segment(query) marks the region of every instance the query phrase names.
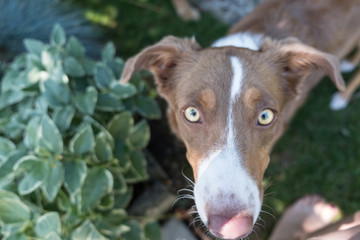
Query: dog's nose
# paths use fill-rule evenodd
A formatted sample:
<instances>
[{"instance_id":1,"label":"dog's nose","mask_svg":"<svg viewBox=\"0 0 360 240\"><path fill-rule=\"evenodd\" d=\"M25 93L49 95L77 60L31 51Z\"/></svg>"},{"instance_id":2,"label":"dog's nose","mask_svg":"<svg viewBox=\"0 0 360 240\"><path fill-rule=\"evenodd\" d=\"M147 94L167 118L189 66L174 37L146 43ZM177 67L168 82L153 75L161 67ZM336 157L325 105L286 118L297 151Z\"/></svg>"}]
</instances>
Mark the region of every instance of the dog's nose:
<instances>
[{"instance_id":1,"label":"dog's nose","mask_svg":"<svg viewBox=\"0 0 360 240\"><path fill-rule=\"evenodd\" d=\"M245 237L252 232L253 228L253 216L247 214L243 214L239 214L231 217L222 215L210 215L208 219L208 227L211 232L217 237L225 239L236 239Z\"/></svg>"}]
</instances>

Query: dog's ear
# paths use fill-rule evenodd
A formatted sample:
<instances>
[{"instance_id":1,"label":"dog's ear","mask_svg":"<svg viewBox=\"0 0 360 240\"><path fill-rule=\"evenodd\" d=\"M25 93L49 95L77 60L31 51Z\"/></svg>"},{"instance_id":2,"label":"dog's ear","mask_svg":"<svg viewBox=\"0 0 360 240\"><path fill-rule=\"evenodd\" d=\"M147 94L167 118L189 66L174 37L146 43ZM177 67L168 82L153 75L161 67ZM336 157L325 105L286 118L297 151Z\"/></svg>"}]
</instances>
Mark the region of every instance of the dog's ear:
<instances>
[{"instance_id":1,"label":"dog's ear","mask_svg":"<svg viewBox=\"0 0 360 240\"><path fill-rule=\"evenodd\" d=\"M173 83L171 81L172 76L175 69L179 62L183 57L189 53L199 50L200 46L196 42L194 38L177 38L172 36L168 36L163 39L155 45L145 48L141 52L127 60L124 67L121 78L120 82L125 83L129 81L131 77L137 70L142 69L150 70L154 75L156 83L158 86L159 93L163 95L166 93Z\"/></svg>"},{"instance_id":2,"label":"dog's ear","mask_svg":"<svg viewBox=\"0 0 360 240\"><path fill-rule=\"evenodd\" d=\"M287 81L288 87L298 93L299 86L304 78L314 71L320 71L329 76L337 88L341 91L345 90L345 84L340 72L340 67L338 58L333 55L321 51L302 43L297 38L288 38L278 41L267 38L261 47L260 51L269 52L274 60L279 66L283 78Z\"/></svg>"}]
</instances>

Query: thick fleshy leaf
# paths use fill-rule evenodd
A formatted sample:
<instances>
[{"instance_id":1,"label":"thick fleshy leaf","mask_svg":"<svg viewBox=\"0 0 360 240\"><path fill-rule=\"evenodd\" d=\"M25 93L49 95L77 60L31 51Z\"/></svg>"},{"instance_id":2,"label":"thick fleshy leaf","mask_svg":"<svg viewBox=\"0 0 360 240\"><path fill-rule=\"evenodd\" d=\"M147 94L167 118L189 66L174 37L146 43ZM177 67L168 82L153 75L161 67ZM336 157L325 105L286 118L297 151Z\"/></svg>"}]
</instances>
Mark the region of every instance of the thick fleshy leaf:
<instances>
[{"instance_id":1,"label":"thick fleshy leaf","mask_svg":"<svg viewBox=\"0 0 360 240\"><path fill-rule=\"evenodd\" d=\"M53 45L60 45L60 46L65 44L66 40L66 35L64 29L59 24L55 24L52 30L50 38L50 43Z\"/></svg>"},{"instance_id":2,"label":"thick fleshy leaf","mask_svg":"<svg viewBox=\"0 0 360 240\"><path fill-rule=\"evenodd\" d=\"M104 132L100 132L96 137L95 146L95 154L97 159L101 162L105 162L109 161L113 159L113 150L110 143L108 142L107 137Z\"/></svg>"},{"instance_id":3,"label":"thick fleshy leaf","mask_svg":"<svg viewBox=\"0 0 360 240\"><path fill-rule=\"evenodd\" d=\"M85 75L85 71L80 62L73 57L71 56L64 58L63 66L66 74L72 77L82 77Z\"/></svg>"},{"instance_id":4,"label":"thick fleshy leaf","mask_svg":"<svg viewBox=\"0 0 360 240\"><path fill-rule=\"evenodd\" d=\"M68 53L69 54L74 57L78 59L80 59L84 56L85 50L85 49L81 44L77 38L73 36L71 36L68 41L66 45L66 49Z\"/></svg>"},{"instance_id":5,"label":"thick fleshy leaf","mask_svg":"<svg viewBox=\"0 0 360 240\"><path fill-rule=\"evenodd\" d=\"M63 132L67 130L70 126L72 120L75 114L75 110L73 106L72 105L68 105L70 106L60 107L55 109L53 114L53 118L52 118L54 122L60 131Z\"/></svg>"},{"instance_id":6,"label":"thick fleshy leaf","mask_svg":"<svg viewBox=\"0 0 360 240\"><path fill-rule=\"evenodd\" d=\"M137 92L136 88L131 84L130 83L122 84L118 83L120 82L115 82L111 85L111 89L110 90L112 94L115 98L124 99L128 98L135 95Z\"/></svg>"},{"instance_id":7,"label":"thick fleshy leaf","mask_svg":"<svg viewBox=\"0 0 360 240\"><path fill-rule=\"evenodd\" d=\"M81 113L86 113L91 115L95 112L94 111L96 105L98 94L96 88L92 87L94 86L90 86L86 88L86 92L77 92L75 95L74 99L75 105L79 111L83 112Z\"/></svg>"},{"instance_id":8,"label":"thick fleshy leaf","mask_svg":"<svg viewBox=\"0 0 360 240\"><path fill-rule=\"evenodd\" d=\"M88 173L82 188L81 196L82 204L82 211L86 211L95 207L99 202L101 198L112 191L113 187L113 179L112 175L107 169L101 168L93 167Z\"/></svg>"},{"instance_id":9,"label":"thick fleshy leaf","mask_svg":"<svg viewBox=\"0 0 360 240\"><path fill-rule=\"evenodd\" d=\"M107 61L107 66L112 70L114 74L116 79L120 79L122 71L124 66L124 62L123 60L119 58L116 58L110 61Z\"/></svg>"},{"instance_id":10,"label":"thick fleshy leaf","mask_svg":"<svg viewBox=\"0 0 360 240\"><path fill-rule=\"evenodd\" d=\"M77 203L76 202L76 195L80 194L81 188L83 184L87 174L87 167L85 162L80 160L76 161L65 161L64 164L65 170L65 174L64 185L70 195L70 198L73 204Z\"/></svg>"},{"instance_id":11,"label":"thick fleshy leaf","mask_svg":"<svg viewBox=\"0 0 360 240\"><path fill-rule=\"evenodd\" d=\"M39 57L41 57L41 53L43 49L44 49L46 45L42 42L38 40L34 39L25 39L24 42L25 47L27 51L34 54Z\"/></svg>"},{"instance_id":12,"label":"thick fleshy leaf","mask_svg":"<svg viewBox=\"0 0 360 240\"><path fill-rule=\"evenodd\" d=\"M63 153L63 142L62 137L59 131L53 121L46 115L44 116L43 116L40 122L40 126L38 129L37 135L38 141L38 147L43 148L52 153L59 154Z\"/></svg>"},{"instance_id":13,"label":"thick fleshy leaf","mask_svg":"<svg viewBox=\"0 0 360 240\"><path fill-rule=\"evenodd\" d=\"M33 150L36 148L38 141L38 133L40 126L40 119L39 117L35 117L29 121L26 128L24 138L24 143L26 147Z\"/></svg>"},{"instance_id":14,"label":"thick fleshy leaf","mask_svg":"<svg viewBox=\"0 0 360 240\"><path fill-rule=\"evenodd\" d=\"M94 70L94 74L95 80L96 85L101 89L106 89L110 88L111 83L115 80L114 73L113 75L112 71L103 64L97 64Z\"/></svg>"},{"instance_id":15,"label":"thick fleshy leaf","mask_svg":"<svg viewBox=\"0 0 360 240\"><path fill-rule=\"evenodd\" d=\"M0 136L0 166L7 157L11 155L16 148L16 146L13 142L6 138Z\"/></svg>"},{"instance_id":16,"label":"thick fleshy leaf","mask_svg":"<svg viewBox=\"0 0 360 240\"><path fill-rule=\"evenodd\" d=\"M148 240L162 240L161 228L159 224L155 221L150 221L146 223L144 228L145 238Z\"/></svg>"},{"instance_id":17,"label":"thick fleshy leaf","mask_svg":"<svg viewBox=\"0 0 360 240\"><path fill-rule=\"evenodd\" d=\"M62 163L58 161L50 163L48 176L47 178L41 187L46 198L49 202L53 202L63 182L64 178L64 169Z\"/></svg>"},{"instance_id":18,"label":"thick fleshy leaf","mask_svg":"<svg viewBox=\"0 0 360 240\"><path fill-rule=\"evenodd\" d=\"M102 61L111 61L115 56L115 52L116 52L114 44L112 42L108 42L103 49L101 53Z\"/></svg>"},{"instance_id":19,"label":"thick fleshy leaf","mask_svg":"<svg viewBox=\"0 0 360 240\"><path fill-rule=\"evenodd\" d=\"M44 85L43 90L42 89L45 98L48 102L49 105L54 108L56 107L65 106L70 102L70 91L67 85L53 81L54 80L47 80L42 84Z\"/></svg>"},{"instance_id":20,"label":"thick fleshy leaf","mask_svg":"<svg viewBox=\"0 0 360 240\"><path fill-rule=\"evenodd\" d=\"M122 172L127 172L130 167L131 167L131 163L127 148L124 142L122 141L115 141L115 146L114 155L117 159Z\"/></svg>"},{"instance_id":21,"label":"thick fleshy leaf","mask_svg":"<svg viewBox=\"0 0 360 240\"><path fill-rule=\"evenodd\" d=\"M2 92L0 95L0 110L3 109L8 106L12 105L21 101L22 100L26 97L26 94L22 91L13 91L9 90L11 91Z\"/></svg>"},{"instance_id":22,"label":"thick fleshy leaf","mask_svg":"<svg viewBox=\"0 0 360 240\"><path fill-rule=\"evenodd\" d=\"M95 140L93 131L90 125L88 125L79 130L75 135L70 141L69 148L71 152L78 154L83 154L92 151L95 145Z\"/></svg>"},{"instance_id":23,"label":"thick fleshy leaf","mask_svg":"<svg viewBox=\"0 0 360 240\"><path fill-rule=\"evenodd\" d=\"M125 240L143 240L145 237L142 229L139 223L133 220L132 220L127 223L127 224L130 228L130 231L123 234L122 238Z\"/></svg>"},{"instance_id":24,"label":"thick fleshy leaf","mask_svg":"<svg viewBox=\"0 0 360 240\"><path fill-rule=\"evenodd\" d=\"M61 230L61 223L59 215L57 212L49 212L39 217L36 221L35 228L35 232L38 237L44 237L51 233L52 232L59 234L60 234Z\"/></svg>"},{"instance_id":25,"label":"thick fleshy leaf","mask_svg":"<svg viewBox=\"0 0 360 240\"><path fill-rule=\"evenodd\" d=\"M1 182L3 178L7 177L9 175L14 176L13 168L16 163L24 156L25 152L26 151L22 150L18 149L18 150L13 151L11 155L9 155L4 163L0 165L0 185L1 187Z\"/></svg>"},{"instance_id":26,"label":"thick fleshy leaf","mask_svg":"<svg viewBox=\"0 0 360 240\"><path fill-rule=\"evenodd\" d=\"M18 170L21 169L25 170L25 177L21 179L20 183L18 185L18 191L21 195L25 195L31 193L43 184L47 177L49 172L49 165L47 161L41 160L34 156L26 156L19 160L19 162L14 166L14 170Z\"/></svg>"},{"instance_id":27,"label":"thick fleshy leaf","mask_svg":"<svg viewBox=\"0 0 360 240\"><path fill-rule=\"evenodd\" d=\"M132 198L133 194L133 188L132 186L128 186L127 191L124 193L119 193L115 192L114 195L115 199L114 208L120 208L125 209L129 204Z\"/></svg>"},{"instance_id":28,"label":"thick fleshy leaf","mask_svg":"<svg viewBox=\"0 0 360 240\"><path fill-rule=\"evenodd\" d=\"M147 171L147 164L146 159L143 153L139 151L135 151L130 153L131 165L130 169L128 171L124 176L127 182L132 183L145 180L148 178Z\"/></svg>"},{"instance_id":29,"label":"thick fleshy leaf","mask_svg":"<svg viewBox=\"0 0 360 240\"><path fill-rule=\"evenodd\" d=\"M90 221L91 220L86 220L77 228L72 232L71 237L72 240L82 240L87 239L105 240L108 238L106 238L102 235L100 233Z\"/></svg>"},{"instance_id":30,"label":"thick fleshy leaf","mask_svg":"<svg viewBox=\"0 0 360 240\"><path fill-rule=\"evenodd\" d=\"M50 232L49 234L45 236L44 240L62 240L60 236L58 236L60 235L54 232Z\"/></svg>"},{"instance_id":31,"label":"thick fleshy leaf","mask_svg":"<svg viewBox=\"0 0 360 240\"><path fill-rule=\"evenodd\" d=\"M0 222L2 222L8 224L20 222L23 222L29 220L31 216L31 211L20 199L17 195L11 192L3 190L0 190Z\"/></svg>"},{"instance_id":32,"label":"thick fleshy leaf","mask_svg":"<svg viewBox=\"0 0 360 240\"><path fill-rule=\"evenodd\" d=\"M132 128L134 120L133 121L132 115L130 112L126 111L121 113L114 116L110 121L108 125L108 129L109 131L112 135L115 140L125 140L129 133L131 128Z\"/></svg>"},{"instance_id":33,"label":"thick fleshy leaf","mask_svg":"<svg viewBox=\"0 0 360 240\"><path fill-rule=\"evenodd\" d=\"M154 99L144 96L138 96L136 99L136 111L142 116L149 119L159 119L161 116L161 111L157 103Z\"/></svg>"},{"instance_id":34,"label":"thick fleshy leaf","mask_svg":"<svg viewBox=\"0 0 360 240\"><path fill-rule=\"evenodd\" d=\"M122 104L121 100L117 99L114 97L109 93L104 93L99 95L96 107L99 110L109 112L120 111L124 109L124 105Z\"/></svg>"},{"instance_id":35,"label":"thick fleshy leaf","mask_svg":"<svg viewBox=\"0 0 360 240\"><path fill-rule=\"evenodd\" d=\"M141 149L147 146L148 143L150 139L150 129L146 121L144 120L142 120L138 123L137 123L131 131L128 139L131 146L132 147L135 149Z\"/></svg>"}]
</instances>

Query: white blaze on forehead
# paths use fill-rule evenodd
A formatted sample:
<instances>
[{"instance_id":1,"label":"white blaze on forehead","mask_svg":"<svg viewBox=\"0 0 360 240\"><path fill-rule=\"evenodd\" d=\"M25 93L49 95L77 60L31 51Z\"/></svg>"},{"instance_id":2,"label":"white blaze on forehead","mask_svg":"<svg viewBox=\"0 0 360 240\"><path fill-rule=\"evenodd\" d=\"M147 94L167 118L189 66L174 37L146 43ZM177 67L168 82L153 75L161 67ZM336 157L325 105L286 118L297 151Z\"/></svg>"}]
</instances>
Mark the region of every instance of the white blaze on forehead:
<instances>
[{"instance_id":1,"label":"white blaze on forehead","mask_svg":"<svg viewBox=\"0 0 360 240\"><path fill-rule=\"evenodd\" d=\"M233 103L235 99L235 97L241 93L243 80L243 67L238 57L232 56L231 58L230 56L231 66L232 64L233 76L231 86L230 103L230 109L232 109L232 105L231 103Z\"/></svg>"},{"instance_id":2,"label":"white blaze on forehead","mask_svg":"<svg viewBox=\"0 0 360 240\"><path fill-rule=\"evenodd\" d=\"M233 105L237 96L241 94L243 83L243 68L239 58L232 56L231 58L230 56L231 66L232 64L233 75L231 84L229 105L228 120L227 127L228 131L227 142L228 147L235 148L234 146L235 142L234 130L233 121Z\"/></svg>"},{"instance_id":3,"label":"white blaze on forehead","mask_svg":"<svg viewBox=\"0 0 360 240\"><path fill-rule=\"evenodd\" d=\"M219 39L211 45L213 46L211 47L220 47L231 46L236 47L247 48L255 51L259 49L263 42L263 36L264 35L247 32L239 32L241 33L237 33L229 35Z\"/></svg>"},{"instance_id":4,"label":"white blaze on forehead","mask_svg":"<svg viewBox=\"0 0 360 240\"><path fill-rule=\"evenodd\" d=\"M241 94L243 86L243 65L238 57L232 56L230 60L233 72L229 92L229 106L226 129L227 130L226 143L222 146L217 146L202 159L197 170L197 180L194 189L195 200L200 217L205 224L207 224L208 218L207 214L213 215L218 214L225 208L229 208L236 214L243 210L250 211L254 218L254 223L259 215L261 205L260 192L255 181L250 176L244 162L243 158L237 148L234 121L233 107L236 101ZM210 207L208 214L206 211L207 206Z\"/></svg>"}]
</instances>

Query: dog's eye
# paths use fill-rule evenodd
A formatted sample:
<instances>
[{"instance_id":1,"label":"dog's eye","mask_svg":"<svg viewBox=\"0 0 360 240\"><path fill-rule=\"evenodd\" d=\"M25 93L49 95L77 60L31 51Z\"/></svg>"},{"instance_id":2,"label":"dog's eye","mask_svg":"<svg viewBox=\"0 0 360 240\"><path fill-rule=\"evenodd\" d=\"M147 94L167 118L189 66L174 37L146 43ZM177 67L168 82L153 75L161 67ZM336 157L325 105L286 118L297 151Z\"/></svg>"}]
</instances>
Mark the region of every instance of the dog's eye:
<instances>
[{"instance_id":1,"label":"dog's eye","mask_svg":"<svg viewBox=\"0 0 360 240\"><path fill-rule=\"evenodd\" d=\"M272 110L268 109L264 109L259 115L257 120L257 124L259 125L266 126L268 125L273 121L274 117L274 112Z\"/></svg>"},{"instance_id":2,"label":"dog's eye","mask_svg":"<svg viewBox=\"0 0 360 240\"><path fill-rule=\"evenodd\" d=\"M194 107L187 107L184 112L184 115L187 120L193 123L199 122L200 120L200 115L198 110Z\"/></svg>"}]
</instances>

